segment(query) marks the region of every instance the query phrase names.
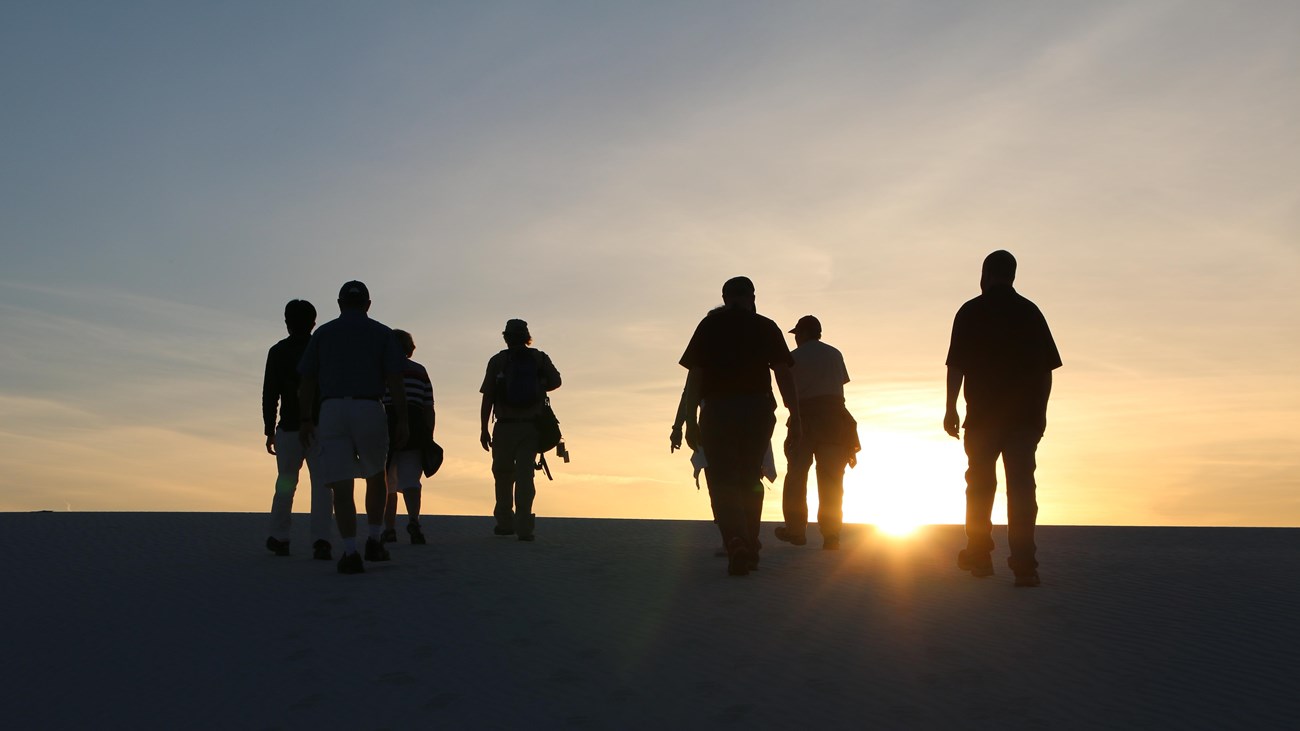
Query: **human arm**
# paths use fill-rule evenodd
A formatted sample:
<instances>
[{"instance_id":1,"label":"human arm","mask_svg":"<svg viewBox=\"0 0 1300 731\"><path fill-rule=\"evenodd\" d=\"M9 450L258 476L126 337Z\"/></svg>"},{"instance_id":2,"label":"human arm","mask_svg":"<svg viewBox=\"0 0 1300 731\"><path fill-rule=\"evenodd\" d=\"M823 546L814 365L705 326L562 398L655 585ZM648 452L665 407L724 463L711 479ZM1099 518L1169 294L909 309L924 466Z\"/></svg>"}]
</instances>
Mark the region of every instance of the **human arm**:
<instances>
[{"instance_id":1,"label":"human arm","mask_svg":"<svg viewBox=\"0 0 1300 731\"><path fill-rule=\"evenodd\" d=\"M265 446L268 453L274 455L275 453L274 443L275 423L279 394L275 384L273 362L273 350L268 355L264 373L262 392L262 410L264 425Z\"/></svg>"},{"instance_id":2,"label":"human arm","mask_svg":"<svg viewBox=\"0 0 1300 731\"><path fill-rule=\"evenodd\" d=\"M947 367L946 388L946 405L943 423L945 432L954 438L960 438L960 417L957 410L957 399L963 383L964 375L960 369L951 365Z\"/></svg>"},{"instance_id":3,"label":"human arm","mask_svg":"<svg viewBox=\"0 0 1300 731\"><path fill-rule=\"evenodd\" d=\"M485 451L490 451L492 443L489 427L489 420L493 406L493 400L491 394L483 392L480 413L480 422L481 428L480 443Z\"/></svg>"},{"instance_id":4,"label":"human arm","mask_svg":"<svg viewBox=\"0 0 1300 731\"><path fill-rule=\"evenodd\" d=\"M317 405L316 394L319 381L315 375L301 375L298 391L300 410L299 439L304 448L309 447L314 438L316 422L318 416L315 412Z\"/></svg>"},{"instance_id":5,"label":"human arm","mask_svg":"<svg viewBox=\"0 0 1300 731\"><path fill-rule=\"evenodd\" d=\"M399 451L405 448L409 437L410 431L403 374L399 372L387 374L384 379L392 402L396 420L395 428L396 432L392 437L393 448Z\"/></svg>"},{"instance_id":6,"label":"human arm","mask_svg":"<svg viewBox=\"0 0 1300 731\"><path fill-rule=\"evenodd\" d=\"M799 404L797 387L789 364L777 364L772 366L773 373L784 404L790 415L788 429L787 442L795 442L802 438L802 422Z\"/></svg>"},{"instance_id":7,"label":"human arm","mask_svg":"<svg viewBox=\"0 0 1300 731\"><path fill-rule=\"evenodd\" d=\"M686 426L685 437L687 445L693 450L698 448L699 441L697 416L700 399L700 383L702 379L699 369L693 369L688 372L687 380L682 393L670 438L670 452L681 448L682 442L682 424Z\"/></svg>"}]
</instances>

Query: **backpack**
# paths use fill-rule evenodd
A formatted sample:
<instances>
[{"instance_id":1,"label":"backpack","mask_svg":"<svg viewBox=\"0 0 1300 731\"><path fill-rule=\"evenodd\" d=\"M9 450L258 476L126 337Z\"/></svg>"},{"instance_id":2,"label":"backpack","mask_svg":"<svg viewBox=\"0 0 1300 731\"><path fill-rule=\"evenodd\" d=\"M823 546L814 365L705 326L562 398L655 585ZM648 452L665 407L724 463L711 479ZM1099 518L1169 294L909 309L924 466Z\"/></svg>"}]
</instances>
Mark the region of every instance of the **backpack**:
<instances>
[{"instance_id":1,"label":"backpack","mask_svg":"<svg viewBox=\"0 0 1300 731\"><path fill-rule=\"evenodd\" d=\"M537 361L529 349L518 353L507 350L506 362L501 375L502 380L501 397L506 405L516 408L528 408L536 405L544 400L545 394L541 386Z\"/></svg>"}]
</instances>

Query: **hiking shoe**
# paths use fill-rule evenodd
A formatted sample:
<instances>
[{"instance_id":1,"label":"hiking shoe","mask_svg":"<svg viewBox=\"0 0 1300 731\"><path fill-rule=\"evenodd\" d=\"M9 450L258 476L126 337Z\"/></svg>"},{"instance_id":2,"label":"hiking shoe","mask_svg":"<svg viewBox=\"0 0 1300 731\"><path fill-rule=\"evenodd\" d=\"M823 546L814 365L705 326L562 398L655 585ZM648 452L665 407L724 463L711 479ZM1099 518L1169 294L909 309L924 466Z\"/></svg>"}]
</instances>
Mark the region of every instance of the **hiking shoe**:
<instances>
[{"instance_id":1,"label":"hiking shoe","mask_svg":"<svg viewBox=\"0 0 1300 731\"><path fill-rule=\"evenodd\" d=\"M271 551L277 556L290 556L289 545L289 541L281 541L273 537L268 537L266 544L267 549Z\"/></svg>"},{"instance_id":2,"label":"hiking shoe","mask_svg":"<svg viewBox=\"0 0 1300 731\"><path fill-rule=\"evenodd\" d=\"M367 540L365 548L365 561L377 562L389 561L391 557L389 553L384 547L382 543L371 538Z\"/></svg>"},{"instance_id":3,"label":"hiking shoe","mask_svg":"<svg viewBox=\"0 0 1300 731\"><path fill-rule=\"evenodd\" d=\"M781 541L790 543L796 546L801 546L806 545L807 541L806 536L802 534L795 534L784 526L777 526L774 531L776 538Z\"/></svg>"},{"instance_id":4,"label":"hiking shoe","mask_svg":"<svg viewBox=\"0 0 1300 731\"><path fill-rule=\"evenodd\" d=\"M1015 577L1014 586L1019 587L1040 587L1041 581L1037 571L1025 574L1017 574Z\"/></svg>"},{"instance_id":5,"label":"hiking shoe","mask_svg":"<svg viewBox=\"0 0 1300 731\"><path fill-rule=\"evenodd\" d=\"M494 535L501 536L507 536L516 534L514 528L507 528L499 526L495 526L493 530Z\"/></svg>"},{"instance_id":6,"label":"hiking shoe","mask_svg":"<svg viewBox=\"0 0 1300 731\"><path fill-rule=\"evenodd\" d=\"M357 574L364 573L364 568L361 555L355 551L344 555L337 564L338 573L343 574Z\"/></svg>"},{"instance_id":7,"label":"hiking shoe","mask_svg":"<svg viewBox=\"0 0 1300 731\"><path fill-rule=\"evenodd\" d=\"M960 550L957 557L957 565L960 570L969 571L974 577L986 577L994 575L994 571L990 555L986 553L982 554L971 553L966 550Z\"/></svg>"},{"instance_id":8,"label":"hiking shoe","mask_svg":"<svg viewBox=\"0 0 1300 731\"><path fill-rule=\"evenodd\" d=\"M409 535L411 544L416 545L423 545L427 543L426 539L421 530L421 527L417 524L408 524L406 529Z\"/></svg>"},{"instance_id":9,"label":"hiking shoe","mask_svg":"<svg viewBox=\"0 0 1300 731\"><path fill-rule=\"evenodd\" d=\"M397 543L397 535L394 528L389 528L382 532L379 540L381 544L390 543Z\"/></svg>"},{"instance_id":10,"label":"hiking shoe","mask_svg":"<svg viewBox=\"0 0 1300 731\"><path fill-rule=\"evenodd\" d=\"M823 547L822 545L823 550L839 550L840 546L840 540L838 536L829 536L824 538Z\"/></svg>"},{"instance_id":11,"label":"hiking shoe","mask_svg":"<svg viewBox=\"0 0 1300 731\"><path fill-rule=\"evenodd\" d=\"M754 559L740 538L734 538L730 546L729 553L728 574L734 576L746 576L752 569Z\"/></svg>"},{"instance_id":12,"label":"hiking shoe","mask_svg":"<svg viewBox=\"0 0 1300 731\"><path fill-rule=\"evenodd\" d=\"M331 551L331 544L327 541L323 539L318 539L313 545L313 559L318 560L331 560L332 556Z\"/></svg>"}]
</instances>

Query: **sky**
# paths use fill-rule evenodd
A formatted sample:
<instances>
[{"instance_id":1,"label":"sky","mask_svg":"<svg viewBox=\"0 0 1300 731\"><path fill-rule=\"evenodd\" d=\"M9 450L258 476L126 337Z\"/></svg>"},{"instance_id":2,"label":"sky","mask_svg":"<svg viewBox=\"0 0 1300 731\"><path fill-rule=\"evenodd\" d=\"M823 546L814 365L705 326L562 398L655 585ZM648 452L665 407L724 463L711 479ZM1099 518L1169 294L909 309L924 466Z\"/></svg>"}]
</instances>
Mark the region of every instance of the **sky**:
<instances>
[{"instance_id":1,"label":"sky","mask_svg":"<svg viewBox=\"0 0 1300 731\"><path fill-rule=\"evenodd\" d=\"M1041 524L1292 526L1300 523L1300 386L1300 43L1300 6L1292 2L688 2L48 2L0 4L0 511L268 511L276 466L264 449L259 395L267 348L284 336L284 302L305 297L329 320L344 280L368 283L374 319L411 332L433 380L446 466L424 488L427 513L491 514L490 458L478 446L478 388L507 318L522 317L565 377L553 400L573 458L539 484L539 516L708 519L708 496L695 488L686 454L668 452L668 436L685 372L676 364L694 327L735 274L756 281L758 310L787 329L804 313L820 317L826 341L844 352L864 452L846 480L846 520L871 523L960 523L964 514L962 446L942 432L944 361L953 313L977 292L982 257L1003 247L1019 258L1017 289L1044 310L1063 357L1037 462ZM780 480L768 491L764 519L780 520Z\"/></svg>"}]
</instances>

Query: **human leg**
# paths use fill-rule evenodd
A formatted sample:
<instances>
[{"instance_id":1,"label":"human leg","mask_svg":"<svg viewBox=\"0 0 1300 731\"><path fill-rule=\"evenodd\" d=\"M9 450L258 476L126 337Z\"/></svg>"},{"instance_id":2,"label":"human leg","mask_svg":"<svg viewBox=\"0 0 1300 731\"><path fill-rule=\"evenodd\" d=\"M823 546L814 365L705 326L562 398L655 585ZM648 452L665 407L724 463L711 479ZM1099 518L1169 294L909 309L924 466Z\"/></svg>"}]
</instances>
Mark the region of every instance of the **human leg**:
<instances>
[{"instance_id":1,"label":"human leg","mask_svg":"<svg viewBox=\"0 0 1300 731\"><path fill-rule=\"evenodd\" d=\"M492 471L495 488L495 502L493 514L496 521L495 533L500 534L512 534L515 530L514 497L515 468L514 461L514 445L510 442L514 436L507 423L497 421L493 429L492 454Z\"/></svg>"},{"instance_id":2,"label":"human leg","mask_svg":"<svg viewBox=\"0 0 1300 731\"><path fill-rule=\"evenodd\" d=\"M833 444L820 444L815 448L819 503L817 520L819 531L826 542L837 542L841 534L843 518L842 507L844 491L844 473L849 457L849 449L843 445Z\"/></svg>"},{"instance_id":3,"label":"human leg","mask_svg":"<svg viewBox=\"0 0 1300 731\"><path fill-rule=\"evenodd\" d=\"M968 468L966 472L966 516L967 554L974 557L987 556L994 548L991 517L997 483L996 462L1001 450L1000 435L997 430L989 429L973 430L967 427L963 444L968 460Z\"/></svg>"},{"instance_id":4,"label":"human leg","mask_svg":"<svg viewBox=\"0 0 1300 731\"><path fill-rule=\"evenodd\" d=\"M311 516L310 521L310 530L314 547L319 551L322 541L327 553L333 530L333 497L327 482L323 479L318 461L320 448L318 444L313 444L306 450L305 461L308 469L311 494L310 505Z\"/></svg>"},{"instance_id":5,"label":"human leg","mask_svg":"<svg viewBox=\"0 0 1300 731\"><path fill-rule=\"evenodd\" d=\"M271 510L268 547L279 555L288 555L288 545L291 535L292 507L303 459L303 452L298 440L298 433L276 429L275 438L277 473Z\"/></svg>"},{"instance_id":6,"label":"human leg","mask_svg":"<svg viewBox=\"0 0 1300 731\"><path fill-rule=\"evenodd\" d=\"M1038 508L1036 501L1036 448L1042 435L1034 431L1013 433L1007 438L1003 454L1003 460L1007 485L1009 565L1018 577L1035 574L1038 564L1036 557L1035 531Z\"/></svg>"},{"instance_id":7,"label":"human leg","mask_svg":"<svg viewBox=\"0 0 1300 731\"><path fill-rule=\"evenodd\" d=\"M515 469L514 474L515 504L517 511L516 531L520 540L531 540L534 534L535 518L533 506L536 493L535 484L535 463L538 439L535 425L525 423L520 425L520 433L515 447L514 462Z\"/></svg>"},{"instance_id":8,"label":"human leg","mask_svg":"<svg viewBox=\"0 0 1300 731\"><path fill-rule=\"evenodd\" d=\"M813 452L804 441L800 440L786 449L787 469L783 484L782 508L785 522L784 531L777 534L780 539L799 541L805 537L808 519L807 492L808 473L813 463Z\"/></svg>"}]
</instances>

